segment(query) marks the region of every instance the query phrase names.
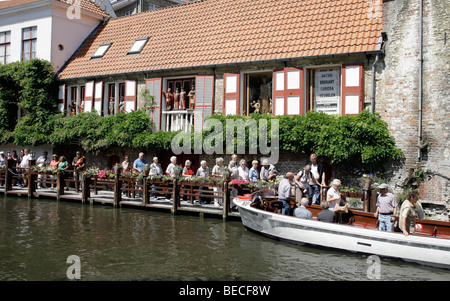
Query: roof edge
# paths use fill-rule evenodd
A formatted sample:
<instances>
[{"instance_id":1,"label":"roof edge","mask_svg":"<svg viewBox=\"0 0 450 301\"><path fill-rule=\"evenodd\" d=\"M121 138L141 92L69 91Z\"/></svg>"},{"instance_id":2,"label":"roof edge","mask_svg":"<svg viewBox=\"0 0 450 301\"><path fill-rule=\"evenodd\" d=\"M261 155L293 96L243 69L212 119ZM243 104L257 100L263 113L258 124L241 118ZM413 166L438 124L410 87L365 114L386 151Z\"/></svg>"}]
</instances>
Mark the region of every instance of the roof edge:
<instances>
[{"instance_id":1,"label":"roof edge","mask_svg":"<svg viewBox=\"0 0 450 301\"><path fill-rule=\"evenodd\" d=\"M159 69L147 70L143 70L131 72L117 73L106 74L91 76L76 77L66 78L56 78L61 81L66 81L80 79L105 78L106 77L128 75L133 76L131 75L144 74L153 73L170 72L190 70L201 69L208 69L228 67L246 65L261 64L274 63L282 63L294 61L310 59L346 57L362 55L371 55L382 54L382 50L378 49L377 50L360 52L319 55L297 57L278 59L263 60L228 63L184 67L174 68ZM67 64L70 62L73 56L78 50L78 49L67 62ZM60 69L61 70L65 69L66 64Z\"/></svg>"}]
</instances>

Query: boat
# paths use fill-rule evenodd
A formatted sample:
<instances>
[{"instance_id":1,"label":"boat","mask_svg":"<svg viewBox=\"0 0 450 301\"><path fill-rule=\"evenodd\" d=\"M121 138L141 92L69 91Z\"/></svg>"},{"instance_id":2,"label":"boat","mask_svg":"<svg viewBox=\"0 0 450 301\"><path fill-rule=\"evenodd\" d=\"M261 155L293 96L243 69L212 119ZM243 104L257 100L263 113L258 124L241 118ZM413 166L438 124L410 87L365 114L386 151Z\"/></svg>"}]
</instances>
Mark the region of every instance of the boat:
<instances>
[{"instance_id":1,"label":"boat","mask_svg":"<svg viewBox=\"0 0 450 301\"><path fill-rule=\"evenodd\" d=\"M243 225L249 230L280 241L301 245L307 245L369 255L374 255L441 268L450 269L450 239L437 237L430 235L410 235L406 236L402 233L396 232L380 231L375 228L348 224L327 223L314 219L308 220L253 207L251 198L238 198L233 200L238 208Z\"/></svg>"}]
</instances>

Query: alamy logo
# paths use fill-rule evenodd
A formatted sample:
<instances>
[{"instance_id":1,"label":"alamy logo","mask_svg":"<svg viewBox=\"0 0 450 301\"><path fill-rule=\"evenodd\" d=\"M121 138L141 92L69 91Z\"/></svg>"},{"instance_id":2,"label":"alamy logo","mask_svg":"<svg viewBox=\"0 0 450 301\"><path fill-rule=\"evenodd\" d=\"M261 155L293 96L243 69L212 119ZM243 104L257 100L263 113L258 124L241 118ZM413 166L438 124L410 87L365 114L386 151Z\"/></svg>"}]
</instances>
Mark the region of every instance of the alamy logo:
<instances>
[{"instance_id":1,"label":"alamy logo","mask_svg":"<svg viewBox=\"0 0 450 301\"><path fill-rule=\"evenodd\" d=\"M81 0L68 0L68 4L71 4L71 6L67 9L66 14L67 18L72 20L75 19L81 19Z\"/></svg>"},{"instance_id":2,"label":"alamy logo","mask_svg":"<svg viewBox=\"0 0 450 301\"><path fill-rule=\"evenodd\" d=\"M65 262L72 265L67 269L66 274L67 278L71 280L76 279L81 279L81 261L79 256L73 255L70 255Z\"/></svg>"},{"instance_id":3,"label":"alamy logo","mask_svg":"<svg viewBox=\"0 0 450 301\"><path fill-rule=\"evenodd\" d=\"M367 10L367 15L369 19L378 19L382 17L382 0L367 0L370 4Z\"/></svg>"}]
</instances>

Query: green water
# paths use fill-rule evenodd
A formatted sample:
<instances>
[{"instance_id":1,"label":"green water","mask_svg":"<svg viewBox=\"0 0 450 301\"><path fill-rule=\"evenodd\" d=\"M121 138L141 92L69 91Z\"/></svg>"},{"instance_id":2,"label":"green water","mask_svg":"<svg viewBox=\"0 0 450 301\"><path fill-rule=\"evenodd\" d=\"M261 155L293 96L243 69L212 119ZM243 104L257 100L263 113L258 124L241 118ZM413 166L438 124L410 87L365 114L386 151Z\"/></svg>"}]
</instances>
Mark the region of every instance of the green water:
<instances>
[{"instance_id":1,"label":"green water","mask_svg":"<svg viewBox=\"0 0 450 301\"><path fill-rule=\"evenodd\" d=\"M66 262L70 255L79 256L81 280L177 280L181 281L194 280L208 281L212 280L245 281L292 280L368 280L367 272L370 266L366 256L336 252L286 244L247 231L239 221L225 221L221 219L181 216L130 208L114 208L110 206L62 202L53 200L6 197L0 196L0 280L68 280L66 273L71 264ZM381 259L378 279L385 280L450 280L450 271Z\"/></svg>"}]
</instances>

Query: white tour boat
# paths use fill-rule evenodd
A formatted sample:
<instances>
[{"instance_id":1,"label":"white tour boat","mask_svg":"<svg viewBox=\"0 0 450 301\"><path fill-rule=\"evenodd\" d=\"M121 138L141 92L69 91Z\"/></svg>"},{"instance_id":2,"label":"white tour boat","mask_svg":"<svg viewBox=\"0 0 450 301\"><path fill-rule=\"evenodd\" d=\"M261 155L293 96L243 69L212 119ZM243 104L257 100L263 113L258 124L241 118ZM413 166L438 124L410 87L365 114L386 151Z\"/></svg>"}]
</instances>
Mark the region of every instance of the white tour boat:
<instances>
[{"instance_id":1,"label":"white tour boat","mask_svg":"<svg viewBox=\"0 0 450 301\"><path fill-rule=\"evenodd\" d=\"M450 269L450 239L436 238L431 236L411 235L406 236L402 233L382 231L344 224L328 223L315 220L308 220L263 210L250 206L251 200L235 198L234 203L238 206L241 219L244 226L250 230L278 240L290 243L303 245L303 244L360 253L392 258L438 267Z\"/></svg>"}]
</instances>

